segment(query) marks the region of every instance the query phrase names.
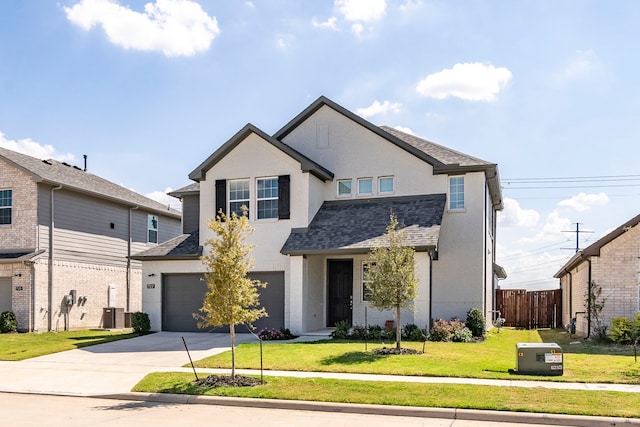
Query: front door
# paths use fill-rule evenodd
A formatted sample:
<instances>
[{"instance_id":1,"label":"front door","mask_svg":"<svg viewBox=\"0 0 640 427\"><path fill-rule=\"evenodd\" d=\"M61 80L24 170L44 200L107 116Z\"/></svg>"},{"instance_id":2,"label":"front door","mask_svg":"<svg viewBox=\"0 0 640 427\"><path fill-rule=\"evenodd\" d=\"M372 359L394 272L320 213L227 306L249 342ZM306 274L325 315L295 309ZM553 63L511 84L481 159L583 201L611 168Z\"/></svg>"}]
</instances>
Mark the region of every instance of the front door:
<instances>
[{"instance_id":1,"label":"front door","mask_svg":"<svg viewBox=\"0 0 640 427\"><path fill-rule=\"evenodd\" d=\"M353 301L352 297L353 283L353 260L348 259L346 260L328 260L328 308L327 327L333 327L339 322L343 321L352 322L352 306Z\"/></svg>"}]
</instances>

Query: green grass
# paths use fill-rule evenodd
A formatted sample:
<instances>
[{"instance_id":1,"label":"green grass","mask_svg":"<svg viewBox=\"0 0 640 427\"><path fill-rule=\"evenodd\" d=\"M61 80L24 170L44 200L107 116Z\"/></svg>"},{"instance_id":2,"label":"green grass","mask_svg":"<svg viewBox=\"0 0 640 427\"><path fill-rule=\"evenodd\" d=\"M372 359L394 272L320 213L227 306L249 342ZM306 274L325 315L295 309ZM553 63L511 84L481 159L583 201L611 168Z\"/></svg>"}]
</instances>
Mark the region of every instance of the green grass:
<instances>
[{"instance_id":1,"label":"green grass","mask_svg":"<svg viewBox=\"0 0 640 427\"><path fill-rule=\"evenodd\" d=\"M499 332L493 329L482 343L446 343L426 342L424 354L410 355L378 356L372 353L371 349L382 345L369 343L365 352L365 344L361 342L341 342L327 341L307 343L269 343L263 346L264 369L276 370L363 373L378 374L459 377L470 378L539 380L569 382L640 383L640 362L635 362L631 347L602 346L587 342L569 344L579 339L571 339L567 333L559 330L519 330L504 328ZM516 368L515 346L519 342L557 342L564 350L564 374L560 376L542 376L520 375L512 371ZM258 369L260 365L259 344L242 344L236 350L236 368ZM230 351L194 363L198 368L230 368ZM403 342L403 346L422 350L423 343Z\"/></svg>"},{"instance_id":2,"label":"green grass","mask_svg":"<svg viewBox=\"0 0 640 427\"><path fill-rule=\"evenodd\" d=\"M339 380L312 378L308 379L275 377L266 377L264 385L236 388L225 387L215 388L203 388L193 384L193 375L186 373L153 373L145 377L133 390L137 392L169 393L256 398L371 404L492 410L619 417L640 417L640 394L603 391L564 390L532 388L441 384L425 384Z\"/></svg>"},{"instance_id":3,"label":"green grass","mask_svg":"<svg viewBox=\"0 0 640 427\"><path fill-rule=\"evenodd\" d=\"M42 333L22 333L0 334L0 360L7 361L15 361L73 349L134 337L139 335L131 332L118 332L95 330L81 330L77 331L52 332Z\"/></svg>"}]
</instances>

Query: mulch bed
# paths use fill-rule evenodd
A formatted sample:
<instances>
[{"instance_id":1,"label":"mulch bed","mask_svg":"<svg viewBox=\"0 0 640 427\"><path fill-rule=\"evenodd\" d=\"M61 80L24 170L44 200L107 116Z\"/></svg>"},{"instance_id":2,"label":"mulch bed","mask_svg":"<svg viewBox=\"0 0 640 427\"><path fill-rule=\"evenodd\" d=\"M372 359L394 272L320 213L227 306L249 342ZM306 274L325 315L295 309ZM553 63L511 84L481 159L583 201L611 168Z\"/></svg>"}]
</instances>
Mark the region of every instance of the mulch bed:
<instances>
[{"instance_id":1,"label":"mulch bed","mask_svg":"<svg viewBox=\"0 0 640 427\"><path fill-rule=\"evenodd\" d=\"M223 375L211 375L205 378L196 380L193 383L199 386L212 388L217 387L249 387L258 385L262 385L260 379L237 375L234 377Z\"/></svg>"},{"instance_id":2,"label":"mulch bed","mask_svg":"<svg viewBox=\"0 0 640 427\"><path fill-rule=\"evenodd\" d=\"M405 348L396 349L398 348L393 348L381 347L383 348L378 348L373 350L373 353L379 355L383 355L414 354L420 354L417 350Z\"/></svg>"}]
</instances>

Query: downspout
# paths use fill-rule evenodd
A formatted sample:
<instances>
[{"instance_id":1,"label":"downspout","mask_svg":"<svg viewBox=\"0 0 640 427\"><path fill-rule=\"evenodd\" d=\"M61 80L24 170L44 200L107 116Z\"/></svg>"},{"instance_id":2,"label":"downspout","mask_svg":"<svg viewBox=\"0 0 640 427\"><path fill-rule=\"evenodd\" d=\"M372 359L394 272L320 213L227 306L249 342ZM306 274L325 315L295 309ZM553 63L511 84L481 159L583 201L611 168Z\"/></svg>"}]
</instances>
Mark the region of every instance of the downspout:
<instances>
[{"instance_id":1,"label":"downspout","mask_svg":"<svg viewBox=\"0 0 640 427\"><path fill-rule=\"evenodd\" d=\"M30 272L30 289L31 297L29 301L28 332L34 332L35 316L35 311L34 309L36 301L35 292L35 272L34 263L30 261L23 261L24 267L29 266L31 271Z\"/></svg>"},{"instance_id":2,"label":"downspout","mask_svg":"<svg viewBox=\"0 0 640 427\"><path fill-rule=\"evenodd\" d=\"M433 267L433 257L434 251L430 251L429 254L429 322L426 328L429 332L431 327L433 323Z\"/></svg>"},{"instance_id":3,"label":"downspout","mask_svg":"<svg viewBox=\"0 0 640 427\"><path fill-rule=\"evenodd\" d=\"M571 315L573 311L572 308L572 293L573 279L571 271L567 272L569 276L569 317L570 317L569 321L571 321Z\"/></svg>"},{"instance_id":4,"label":"downspout","mask_svg":"<svg viewBox=\"0 0 640 427\"><path fill-rule=\"evenodd\" d=\"M136 205L137 206L129 208L128 236L127 255L126 278L126 312L130 312L130 298L131 276L131 266L132 238L132 211L140 208Z\"/></svg>"},{"instance_id":5,"label":"downspout","mask_svg":"<svg viewBox=\"0 0 640 427\"><path fill-rule=\"evenodd\" d=\"M587 258L586 260L588 264L588 296L587 319L587 336L584 338L589 340L591 331L591 310L592 312L591 305L592 283L592 266L590 258Z\"/></svg>"},{"instance_id":6,"label":"downspout","mask_svg":"<svg viewBox=\"0 0 640 427\"><path fill-rule=\"evenodd\" d=\"M52 187L50 193L50 214L49 237L49 247L48 290L48 311L47 315L48 327L48 331L52 331L53 323L53 288L54 268L53 264L54 260L54 231L55 227L54 212L54 204L55 200L54 195L55 191L62 189L62 184L57 187Z\"/></svg>"}]
</instances>

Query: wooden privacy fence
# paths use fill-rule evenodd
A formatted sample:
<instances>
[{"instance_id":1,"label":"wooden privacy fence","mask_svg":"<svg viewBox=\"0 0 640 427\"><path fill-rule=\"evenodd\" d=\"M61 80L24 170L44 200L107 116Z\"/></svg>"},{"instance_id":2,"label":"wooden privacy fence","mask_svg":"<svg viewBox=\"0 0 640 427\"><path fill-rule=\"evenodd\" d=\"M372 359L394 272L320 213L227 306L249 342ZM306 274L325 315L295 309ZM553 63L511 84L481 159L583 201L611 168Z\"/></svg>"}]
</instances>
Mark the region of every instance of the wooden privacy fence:
<instances>
[{"instance_id":1,"label":"wooden privacy fence","mask_svg":"<svg viewBox=\"0 0 640 427\"><path fill-rule=\"evenodd\" d=\"M500 289L496 291L496 309L500 311L501 315L505 320L504 326L518 327L529 329L562 327L561 307L562 297L562 293L560 289L555 290L537 291L529 291L518 289Z\"/></svg>"}]
</instances>

